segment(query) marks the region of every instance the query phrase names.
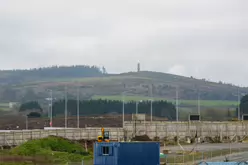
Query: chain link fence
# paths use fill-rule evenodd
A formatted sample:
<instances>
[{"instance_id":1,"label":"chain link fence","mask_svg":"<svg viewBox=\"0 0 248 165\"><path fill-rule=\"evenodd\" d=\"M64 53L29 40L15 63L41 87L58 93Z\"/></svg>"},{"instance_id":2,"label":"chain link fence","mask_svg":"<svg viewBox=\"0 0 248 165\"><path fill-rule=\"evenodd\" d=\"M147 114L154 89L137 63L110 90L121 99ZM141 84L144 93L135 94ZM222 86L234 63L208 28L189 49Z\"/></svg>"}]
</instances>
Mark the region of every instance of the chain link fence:
<instances>
[{"instance_id":1,"label":"chain link fence","mask_svg":"<svg viewBox=\"0 0 248 165\"><path fill-rule=\"evenodd\" d=\"M173 164L177 165L182 164L186 165L187 164L191 165L198 164L201 162L219 162L232 161L236 162L243 161L247 161L248 159L248 149L223 149L221 150L216 150L190 152L186 153L188 152L174 153L168 154L168 157L164 158L161 158L161 163L164 164Z\"/></svg>"}]
</instances>

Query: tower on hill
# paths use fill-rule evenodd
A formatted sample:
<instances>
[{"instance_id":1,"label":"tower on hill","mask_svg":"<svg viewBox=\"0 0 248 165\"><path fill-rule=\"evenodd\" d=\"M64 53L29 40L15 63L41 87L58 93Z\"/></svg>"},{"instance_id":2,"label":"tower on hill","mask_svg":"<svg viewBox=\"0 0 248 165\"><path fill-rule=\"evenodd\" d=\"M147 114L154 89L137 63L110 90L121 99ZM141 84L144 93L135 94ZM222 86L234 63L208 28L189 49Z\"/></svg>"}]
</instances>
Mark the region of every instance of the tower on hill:
<instances>
[{"instance_id":1,"label":"tower on hill","mask_svg":"<svg viewBox=\"0 0 248 165\"><path fill-rule=\"evenodd\" d=\"M140 72L140 63L138 61L137 68L137 72Z\"/></svg>"}]
</instances>

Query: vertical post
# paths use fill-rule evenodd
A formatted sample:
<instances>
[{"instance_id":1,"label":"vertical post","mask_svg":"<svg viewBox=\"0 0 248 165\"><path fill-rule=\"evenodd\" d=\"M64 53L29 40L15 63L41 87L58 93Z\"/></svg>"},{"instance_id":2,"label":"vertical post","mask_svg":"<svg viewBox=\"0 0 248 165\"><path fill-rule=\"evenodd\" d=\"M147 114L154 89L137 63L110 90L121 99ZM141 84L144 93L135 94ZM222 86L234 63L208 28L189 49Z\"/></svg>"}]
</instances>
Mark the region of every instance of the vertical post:
<instances>
[{"instance_id":1,"label":"vertical post","mask_svg":"<svg viewBox=\"0 0 248 165\"><path fill-rule=\"evenodd\" d=\"M197 101L198 99L198 115L200 116L201 113L200 112L201 107L200 106L200 93L198 89L197 91L198 97Z\"/></svg>"},{"instance_id":2,"label":"vertical post","mask_svg":"<svg viewBox=\"0 0 248 165\"><path fill-rule=\"evenodd\" d=\"M238 94L238 98L237 102L238 108L237 106L238 110L238 120L240 120L240 106L239 108L240 101L240 97L239 86L238 88L238 92L237 90Z\"/></svg>"},{"instance_id":3,"label":"vertical post","mask_svg":"<svg viewBox=\"0 0 248 165\"><path fill-rule=\"evenodd\" d=\"M176 121L178 122L179 121L179 117L178 106L178 86L176 86Z\"/></svg>"},{"instance_id":4,"label":"vertical post","mask_svg":"<svg viewBox=\"0 0 248 165\"><path fill-rule=\"evenodd\" d=\"M150 106L151 114L151 121L152 123L153 111L153 100L151 98L150 102L151 100L151 108Z\"/></svg>"},{"instance_id":5,"label":"vertical post","mask_svg":"<svg viewBox=\"0 0 248 165\"><path fill-rule=\"evenodd\" d=\"M67 85L65 88L65 128L67 128Z\"/></svg>"},{"instance_id":6,"label":"vertical post","mask_svg":"<svg viewBox=\"0 0 248 165\"><path fill-rule=\"evenodd\" d=\"M51 89L50 91L50 104L51 108L50 113L50 127L52 127L52 123L53 113L53 94Z\"/></svg>"},{"instance_id":7,"label":"vertical post","mask_svg":"<svg viewBox=\"0 0 248 165\"><path fill-rule=\"evenodd\" d=\"M153 102L153 83L151 86L151 99L152 97L151 102L151 121L152 123L153 111L153 104L152 106Z\"/></svg>"},{"instance_id":8,"label":"vertical post","mask_svg":"<svg viewBox=\"0 0 248 165\"><path fill-rule=\"evenodd\" d=\"M136 100L136 117L138 113L138 102Z\"/></svg>"},{"instance_id":9,"label":"vertical post","mask_svg":"<svg viewBox=\"0 0 248 165\"><path fill-rule=\"evenodd\" d=\"M26 124L26 130L28 130L28 115L25 116L26 122L25 121Z\"/></svg>"},{"instance_id":10,"label":"vertical post","mask_svg":"<svg viewBox=\"0 0 248 165\"><path fill-rule=\"evenodd\" d=\"M80 90L79 92L79 87L78 85L77 94L77 128L79 128L79 108L80 110L79 103L80 103L79 100L79 96Z\"/></svg>"},{"instance_id":11,"label":"vertical post","mask_svg":"<svg viewBox=\"0 0 248 165\"><path fill-rule=\"evenodd\" d=\"M125 113L125 103L124 92L122 95L122 115L123 125L123 129L124 127Z\"/></svg>"}]
</instances>

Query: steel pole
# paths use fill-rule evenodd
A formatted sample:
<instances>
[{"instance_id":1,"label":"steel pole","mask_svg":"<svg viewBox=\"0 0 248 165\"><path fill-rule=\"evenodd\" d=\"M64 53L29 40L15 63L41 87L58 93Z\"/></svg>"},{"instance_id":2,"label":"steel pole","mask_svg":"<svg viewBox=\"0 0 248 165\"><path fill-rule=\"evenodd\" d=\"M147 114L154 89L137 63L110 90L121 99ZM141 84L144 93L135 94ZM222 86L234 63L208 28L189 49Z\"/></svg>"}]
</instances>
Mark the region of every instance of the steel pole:
<instances>
[{"instance_id":1,"label":"steel pole","mask_svg":"<svg viewBox=\"0 0 248 165\"><path fill-rule=\"evenodd\" d=\"M150 106L151 114L151 123L153 119L152 120L153 114L153 100L151 100L151 108Z\"/></svg>"},{"instance_id":2,"label":"steel pole","mask_svg":"<svg viewBox=\"0 0 248 165\"><path fill-rule=\"evenodd\" d=\"M65 128L67 128L67 87L65 87Z\"/></svg>"},{"instance_id":3,"label":"steel pole","mask_svg":"<svg viewBox=\"0 0 248 165\"><path fill-rule=\"evenodd\" d=\"M138 110L138 102L136 100L136 116L137 118Z\"/></svg>"},{"instance_id":4,"label":"steel pole","mask_svg":"<svg viewBox=\"0 0 248 165\"><path fill-rule=\"evenodd\" d=\"M201 109L200 104L200 93L198 89L198 113L199 117L201 113L200 112L200 107Z\"/></svg>"},{"instance_id":5,"label":"steel pole","mask_svg":"<svg viewBox=\"0 0 248 165\"><path fill-rule=\"evenodd\" d=\"M178 102L178 87L176 87L176 120L178 123L179 119L179 115Z\"/></svg>"},{"instance_id":6,"label":"steel pole","mask_svg":"<svg viewBox=\"0 0 248 165\"><path fill-rule=\"evenodd\" d=\"M80 99L79 96L80 90L79 92L79 88L78 86L77 93L77 128L79 128L80 121L79 120L79 113L80 105L79 102L80 104L79 99Z\"/></svg>"},{"instance_id":7,"label":"steel pole","mask_svg":"<svg viewBox=\"0 0 248 165\"><path fill-rule=\"evenodd\" d=\"M26 122L26 130L28 130L28 116L27 115L25 116Z\"/></svg>"},{"instance_id":8,"label":"steel pole","mask_svg":"<svg viewBox=\"0 0 248 165\"><path fill-rule=\"evenodd\" d=\"M238 120L240 120L240 106L239 108L240 100L240 96L239 87L237 93L238 91L238 100L237 101L238 105L237 109L238 107Z\"/></svg>"},{"instance_id":9,"label":"steel pole","mask_svg":"<svg viewBox=\"0 0 248 165\"><path fill-rule=\"evenodd\" d=\"M53 113L53 94L51 89L50 92L50 99L51 97L50 103L51 107L50 114L50 123L51 123L50 127L52 127Z\"/></svg>"},{"instance_id":10,"label":"steel pole","mask_svg":"<svg viewBox=\"0 0 248 165\"><path fill-rule=\"evenodd\" d=\"M123 129L124 127L124 123L125 117L124 119L125 111L125 102L124 93L122 96L122 116L123 120L122 118L123 122Z\"/></svg>"}]
</instances>

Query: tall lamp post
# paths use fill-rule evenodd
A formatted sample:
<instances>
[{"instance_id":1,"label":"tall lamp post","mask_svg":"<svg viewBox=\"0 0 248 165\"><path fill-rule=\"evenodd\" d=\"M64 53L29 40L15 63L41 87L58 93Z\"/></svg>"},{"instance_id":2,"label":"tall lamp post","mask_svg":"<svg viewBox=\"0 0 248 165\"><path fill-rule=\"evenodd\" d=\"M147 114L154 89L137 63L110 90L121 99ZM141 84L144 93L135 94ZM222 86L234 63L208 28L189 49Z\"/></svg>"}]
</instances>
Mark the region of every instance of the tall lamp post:
<instances>
[{"instance_id":1,"label":"tall lamp post","mask_svg":"<svg viewBox=\"0 0 248 165\"><path fill-rule=\"evenodd\" d=\"M65 128L67 128L67 85L65 88Z\"/></svg>"},{"instance_id":2,"label":"tall lamp post","mask_svg":"<svg viewBox=\"0 0 248 165\"><path fill-rule=\"evenodd\" d=\"M179 120L179 114L178 101L178 86L176 86L176 117L177 123Z\"/></svg>"},{"instance_id":3,"label":"tall lamp post","mask_svg":"<svg viewBox=\"0 0 248 165\"><path fill-rule=\"evenodd\" d=\"M130 90L122 92L122 114L123 126L124 128L125 114L125 95L128 91L129 92L133 90Z\"/></svg>"},{"instance_id":4,"label":"tall lamp post","mask_svg":"<svg viewBox=\"0 0 248 165\"><path fill-rule=\"evenodd\" d=\"M50 92L50 108L51 106L50 113L50 127L52 127L53 111L53 93L51 89Z\"/></svg>"},{"instance_id":5,"label":"tall lamp post","mask_svg":"<svg viewBox=\"0 0 248 165\"><path fill-rule=\"evenodd\" d=\"M238 104L238 108L237 106L238 110L238 120L240 120L240 106L239 108L240 100L240 95L239 86L237 90L238 98L237 102Z\"/></svg>"},{"instance_id":6,"label":"tall lamp post","mask_svg":"<svg viewBox=\"0 0 248 165\"><path fill-rule=\"evenodd\" d=\"M153 99L149 99L150 103L150 112L151 114L150 119L152 123L153 118L152 120L153 114Z\"/></svg>"},{"instance_id":7,"label":"tall lamp post","mask_svg":"<svg viewBox=\"0 0 248 165\"><path fill-rule=\"evenodd\" d=\"M144 100L138 100L140 101L136 101L136 116L138 113L138 107L139 103L143 101Z\"/></svg>"},{"instance_id":8,"label":"tall lamp post","mask_svg":"<svg viewBox=\"0 0 248 165\"><path fill-rule=\"evenodd\" d=\"M80 125L78 124L80 124L79 117L80 101L79 103L79 101L80 97L79 99L80 95L80 91L79 86L78 84L77 91L77 127L78 129Z\"/></svg>"}]
</instances>

